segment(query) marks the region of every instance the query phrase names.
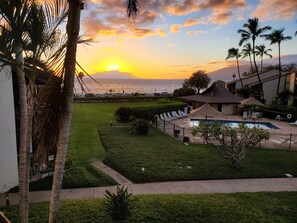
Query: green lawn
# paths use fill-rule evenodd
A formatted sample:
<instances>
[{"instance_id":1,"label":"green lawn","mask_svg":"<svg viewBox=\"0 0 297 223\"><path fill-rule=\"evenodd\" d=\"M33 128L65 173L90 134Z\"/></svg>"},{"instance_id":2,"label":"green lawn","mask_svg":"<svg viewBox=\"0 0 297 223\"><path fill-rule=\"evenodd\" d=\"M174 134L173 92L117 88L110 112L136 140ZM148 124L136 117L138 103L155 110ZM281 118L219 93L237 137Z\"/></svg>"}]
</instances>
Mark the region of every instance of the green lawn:
<instances>
[{"instance_id":1,"label":"green lawn","mask_svg":"<svg viewBox=\"0 0 297 223\"><path fill-rule=\"evenodd\" d=\"M68 171L66 171L63 183L63 188L71 188L84 187L99 186L116 185L115 181L100 171L90 165L90 164L96 160L104 160L105 153L99 138L98 129L101 126L109 126L111 121L113 121L113 125L124 125L121 123L116 123L114 117L114 113L117 108L123 105L132 107L144 104L140 102L133 103L104 103L82 104L73 104L73 116L67 156L73 161L73 167ZM157 102L148 102L152 104Z\"/></svg>"},{"instance_id":2,"label":"green lawn","mask_svg":"<svg viewBox=\"0 0 297 223\"><path fill-rule=\"evenodd\" d=\"M120 172L135 182L142 182L141 168L145 166L145 172L144 179L146 182L163 181L188 180L213 179L250 178L283 177L286 172L297 176L296 162L297 158L297 152L280 150L264 149L255 149L250 151L247 158L240 169L232 169L230 166L230 161L222 158L214 147L209 145L193 145L186 146L172 137L170 137L156 129L151 128L148 136L142 136L134 135L129 133L129 128L104 127L100 127L100 134L101 140L106 150L106 154L104 162Z\"/></svg>"},{"instance_id":3,"label":"green lawn","mask_svg":"<svg viewBox=\"0 0 297 223\"><path fill-rule=\"evenodd\" d=\"M292 223L296 222L297 216L297 193L293 192L283 192L279 193L249 193L227 194L193 195L154 195L132 196L131 211L131 215L125 220L119 222L164 223L219 223L249 223L253 222L266 223ZM92 223L109 223L113 222L106 212L103 205L104 199L99 200L77 201L63 201L59 212L57 222L62 223ZM47 223L48 203L40 203L30 205L30 223ZM2 210L11 222L17 223L20 222L18 218L18 208L15 206Z\"/></svg>"}]
</instances>

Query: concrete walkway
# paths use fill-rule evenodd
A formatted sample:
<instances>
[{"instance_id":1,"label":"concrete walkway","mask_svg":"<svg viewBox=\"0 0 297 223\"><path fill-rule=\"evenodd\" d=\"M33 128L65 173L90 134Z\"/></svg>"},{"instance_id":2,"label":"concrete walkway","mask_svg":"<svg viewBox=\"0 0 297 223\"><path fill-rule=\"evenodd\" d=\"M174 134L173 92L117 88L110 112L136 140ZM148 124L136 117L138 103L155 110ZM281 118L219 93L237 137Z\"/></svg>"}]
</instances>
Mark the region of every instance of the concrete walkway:
<instances>
[{"instance_id":1,"label":"concrete walkway","mask_svg":"<svg viewBox=\"0 0 297 223\"><path fill-rule=\"evenodd\" d=\"M92 165L99 169L103 172L111 177L119 184L123 185L132 184L133 182L129 180L119 173L107 166L101 162L97 161L95 161Z\"/></svg>"},{"instance_id":2,"label":"concrete walkway","mask_svg":"<svg viewBox=\"0 0 297 223\"><path fill-rule=\"evenodd\" d=\"M154 183L134 184L126 185L131 193L136 195L143 194L197 194L220 193L254 192L269 192L292 191L297 191L297 178L270 178L266 179L246 179L224 180L191 181L169 182ZM112 186L110 187L99 187L75 189L62 189L61 196L62 200L77 199L92 199L104 197L105 190L107 190L115 192L117 186ZM36 192L30 192L30 202L33 203L45 201L49 201L50 195L50 191L40 191ZM18 194L16 193L10 195L10 204L18 204ZM5 206L5 197L3 193L0 197L0 206Z\"/></svg>"}]
</instances>

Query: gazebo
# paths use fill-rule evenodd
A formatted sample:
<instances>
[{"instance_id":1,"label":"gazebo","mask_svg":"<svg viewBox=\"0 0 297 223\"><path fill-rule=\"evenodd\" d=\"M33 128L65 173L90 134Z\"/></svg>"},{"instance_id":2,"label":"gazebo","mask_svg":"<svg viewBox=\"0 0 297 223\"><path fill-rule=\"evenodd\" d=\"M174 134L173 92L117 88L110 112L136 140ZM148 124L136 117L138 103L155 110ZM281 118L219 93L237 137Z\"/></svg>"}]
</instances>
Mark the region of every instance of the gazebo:
<instances>
[{"instance_id":1,"label":"gazebo","mask_svg":"<svg viewBox=\"0 0 297 223\"><path fill-rule=\"evenodd\" d=\"M189 117L193 118L204 117L205 117L205 119L213 117L221 117L226 118L224 114L220 112L207 103L197 109L193 110L189 115Z\"/></svg>"}]
</instances>

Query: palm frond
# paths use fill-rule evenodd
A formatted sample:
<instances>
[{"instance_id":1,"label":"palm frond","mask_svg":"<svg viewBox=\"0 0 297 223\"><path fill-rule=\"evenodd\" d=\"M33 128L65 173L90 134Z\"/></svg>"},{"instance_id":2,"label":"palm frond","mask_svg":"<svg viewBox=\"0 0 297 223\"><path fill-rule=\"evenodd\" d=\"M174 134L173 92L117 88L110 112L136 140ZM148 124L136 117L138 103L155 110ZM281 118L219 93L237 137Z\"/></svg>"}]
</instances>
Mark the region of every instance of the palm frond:
<instances>
[{"instance_id":1,"label":"palm frond","mask_svg":"<svg viewBox=\"0 0 297 223\"><path fill-rule=\"evenodd\" d=\"M140 8L140 6L138 0L127 0L126 4L127 6L127 13L128 17L130 17L134 18L138 15Z\"/></svg>"}]
</instances>

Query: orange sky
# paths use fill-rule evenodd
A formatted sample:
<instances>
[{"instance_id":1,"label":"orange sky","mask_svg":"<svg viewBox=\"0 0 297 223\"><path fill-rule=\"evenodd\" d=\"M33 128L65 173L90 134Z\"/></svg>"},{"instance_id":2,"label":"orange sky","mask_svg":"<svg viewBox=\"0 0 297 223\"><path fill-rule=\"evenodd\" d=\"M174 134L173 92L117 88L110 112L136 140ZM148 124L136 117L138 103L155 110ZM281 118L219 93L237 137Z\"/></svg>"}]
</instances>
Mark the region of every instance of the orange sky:
<instances>
[{"instance_id":1,"label":"orange sky","mask_svg":"<svg viewBox=\"0 0 297 223\"><path fill-rule=\"evenodd\" d=\"M237 47L240 37L237 31L252 15L260 18L260 26L270 25L274 29L285 28L285 35L293 36L297 28L297 0L282 0L230 0L214 1L210 0L200 1L190 0L186 1L176 0L151 0L141 1L141 10L139 15L135 20L126 18L124 1L112 0L93 0L88 3L86 9L82 12L81 33L94 38L94 42L89 45L79 46L77 58L79 63L91 74L113 70L128 73L137 78L168 79L183 79L188 77L195 71L200 69L210 72L228 66L234 65L234 60L225 61L228 49L232 47ZM292 40L282 44L282 55L297 53L297 37ZM259 39L257 44L265 43L267 47L271 47L273 56L277 56L277 49L275 45L269 46L268 42Z\"/></svg>"}]
</instances>

